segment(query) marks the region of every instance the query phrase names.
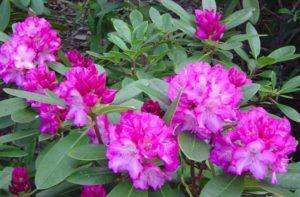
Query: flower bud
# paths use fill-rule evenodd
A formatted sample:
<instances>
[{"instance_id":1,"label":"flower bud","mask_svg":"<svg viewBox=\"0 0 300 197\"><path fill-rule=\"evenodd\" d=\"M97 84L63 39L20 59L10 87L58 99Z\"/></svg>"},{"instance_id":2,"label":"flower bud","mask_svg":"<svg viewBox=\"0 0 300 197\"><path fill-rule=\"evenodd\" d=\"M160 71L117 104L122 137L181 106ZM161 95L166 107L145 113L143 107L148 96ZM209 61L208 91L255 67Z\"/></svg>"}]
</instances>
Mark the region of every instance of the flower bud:
<instances>
[{"instance_id":1,"label":"flower bud","mask_svg":"<svg viewBox=\"0 0 300 197\"><path fill-rule=\"evenodd\" d=\"M147 100L146 103L145 101L141 109L142 112L146 112L156 115L160 117L162 117L164 113L163 112L160 107L159 103L156 101L149 99L151 100Z\"/></svg>"},{"instance_id":2,"label":"flower bud","mask_svg":"<svg viewBox=\"0 0 300 197\"><path fill-rule=\"evenodd\" d=\"M15 167L12 172L12 175L11 184L9 187L9 191L13 194L17 195L18 197L20 194L21 193L26 193L30 192L31 188L31 184L30 184L28 172L26 168L22 167Z\"/></svg>"},{"instance_id":3,"label":"flower bud","mask_svg":"<svg viewBox=\"0 0 300 197\"><path fill-rule=\"evenodd\" d=\"M105 188L101 185L96 185L92 186L84 186L81 194L81 197L106 197L106 193Z\"/></svg>"}]
</instances>

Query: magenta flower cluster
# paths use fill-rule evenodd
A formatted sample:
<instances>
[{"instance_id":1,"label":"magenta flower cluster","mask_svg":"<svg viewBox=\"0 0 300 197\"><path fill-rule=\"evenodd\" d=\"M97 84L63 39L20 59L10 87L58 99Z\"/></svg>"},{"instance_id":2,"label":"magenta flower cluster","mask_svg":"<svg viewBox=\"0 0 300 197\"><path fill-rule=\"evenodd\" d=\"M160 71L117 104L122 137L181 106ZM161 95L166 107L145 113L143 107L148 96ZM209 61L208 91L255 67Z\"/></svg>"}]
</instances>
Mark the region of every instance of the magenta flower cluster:
<instances>
[{"instance_id":1,"label":"magenta flower cluster","mask_svg":"<svg viewBox=\"0 0 300 197\"><path fill-rule=\"evenodd\" d=\"M220 22L222 15L214 10L202 10L196 9L195 12L196 23L198 26L197 30L196 30L195 34L199 39L204 40L210 39L213 41L217 41L222 37L225 30L226 30L226 26L225 24L221 24Z\"/></svg>"},{"instance_id":2,"label":"magenta flower cluster","mask_svg":"<svg viewBox=\"0 0 300 197\"><path fill-rule=\"evenodd\" d=\"M11 183L9 186L9 191L13 194L17 196L20 196L21 194L28 193L31 191L31 186L27 169L23 167L15 167L14 169L13 167L12 174Z\"/></svg>"},{"instance_id":3,"label":"magenta flower cluster","mask_svg":"<svg viewBox=\"0 0 300 197\"><path fill-rule=\"evenodd\" d=\"M81 197L106 197L106 192L105 188L101 185L93 185L89 186L84 186L81 194Z\"/></svg>"}]
</instances>

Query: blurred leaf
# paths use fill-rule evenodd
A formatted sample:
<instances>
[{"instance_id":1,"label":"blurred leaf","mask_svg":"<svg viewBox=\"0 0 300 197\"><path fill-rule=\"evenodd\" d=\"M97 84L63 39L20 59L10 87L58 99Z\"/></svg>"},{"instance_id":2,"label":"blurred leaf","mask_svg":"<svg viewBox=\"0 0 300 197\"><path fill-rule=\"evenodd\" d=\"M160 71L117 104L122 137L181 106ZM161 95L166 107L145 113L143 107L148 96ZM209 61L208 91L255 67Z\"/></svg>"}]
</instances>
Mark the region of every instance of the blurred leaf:
<instances>
[{"instance_id":1,"label":"blurred leaf","mask_svg":"<svg viewBox=\"0 0 300 197\"><path fill-rule=\"evenodd\" d=\"M6 128L15 124L15 122L11 120L11 117L10 116L6 116L4 117L0 117L0 129Z\"/></svg>"},{"instance_id":2,"label":"blurred leaf","mask_svg":"<svg viewBox=\"0 0 300 197\"><path fill-rule=\"evenodd\" d=\"M223 50L231 50L233 49L242 47L242 43L240 42L229 42L231 43L226 42L221 44L218 46L218 47Z\"/></svg>"},{"instance_id":3,"label":"blurred leaf","mask_svg":"<svg viewBox=\"0 0 300 197\"><path fill-rule=\"evenodd\" d=\"M226 25L226 30L232 29L233 28L247 21L252 15L254 10L252 9L242 9L240 10L235 12L226 18L224 21Z\"/></svg>"},{"instance_id":4,"label":"blurred leaf","mask_svg":"<svg viewBox=\"0 0 300 197\"><path fill-rule=\"evenodd\" d=\"M193 25L194 21L194 17L187 12L179 5L173 1L171 0L162 0L164 1L160 1L163 6L169 10L173 11L173 12L179 16L181 20L190 25Z\"/></svg>"},{"instance_id":5,"label":"blurred leaf","mask_svg":"<svg viewBox=\"0 0 300 197\"><path fill-rule=\"evenodd\" d=\"M93 113L98 114L107 114L117 112L122 112L130 110L134 110L135 108L131 106L127 106L113 105L96 105L92 110Z\"/></svg>"},{"instance_id":6,"label":"blurred leaf","mask_svg":"<svg viewBox=\"0 0 300 197\"><path fill-rule=\"evenodd\" d=\"M62 75L65 75L66 72L70 70L71 69L58 62L51 62L48 66L53 70Z\"/></svg>"},{"instance_id":7,"label":"blurred leaf","mask_svg":"<svg viewBox=\"0 0 300 197\"><path fill-rule=\"evenodd\" d=\"M243 8L253 8L254 10L252 17L249 20L254 24L256 24L258 22L260 14L260 10L259 1L257 0L243 0Z\"/></svg>"},{"instance_id":8,"label":"blurred leaf","mask_svg":"<svg viewBox=\"0 0 300 197\"><path fill-rule=\"evenodd\" d=\"M258 55L259 56L261 48L260 38L257 36L258 37L249 38L248 41L254 58L257 59ZM257 31L256 30L252 24L251 23L247 23L246 28L246 30L247 34L258 35Z\"/></svg>"},{"instance_id":9,"label":"blurred leaf","mask_svg":"<svg viewBox=\"0 0 300 197\"><path fill-rule=\"evenodd\" d=\"M162 31L166 33L171 32L177 30L177 28L175 29L173 28L172 17L169 13L165 13L167 14L163 14L162 17Z\"/></svg>"},{"instance_id":10,"label":"blurred leaf","mask_svg":"<svg viewBox=\"0 0 300 197\"><path fill-rule=\"evenodd\" d=\"M256 83L250 83L252 84L244 85L242 89L243 89L243 97L244 97L242 102L241 103L241 104L245 104L246 103L250 100L251 100L253 96L257 93L260 88L260 85Z\"/></svg>"},{"instance_id":11,"label":"blurred leaf","mask_svg":"<svg viewBox=\"0 0 300 197\"><path fill-rule=\"evenodd\" d=\"M286 82L283 85L280 91L278 92L281 94L289 93L297 91L296 87L297 88L300 87L300 76L296 76L290 79Z\"/></svg>"},{"instance_id":12,"label":"blurred leaf","mask_svg":"<svg viewBox=\"0 0 300 197\"><path fill-rule=\"evenodd\" d=\"M192 25L190 25L184 21L183 20L179 20L173 19L173 25L177 27L185 33L191 37L192 37L196 36L194 34L196 30Z\"/></svg>"},{"instance_id":13,"label":"blurred leaf","mask_svg":"<svg viewBox=\"0 0 300 197\"><path fill-rule=\"evenodd\" d=\"M39 94L26 91L15 89L6 88L2 89L8 94L12 95L17 97L24 98L40 102L45 103L57 105L64 107L65 105L64 101L61 99L51 97Z\"/></svg>"},{"instance_id":14,"label":"blurred leaf","mask_svg":"<svg viewBox=\"0 0 300 197\"><path fill-rule=\"evenodd\" d=\"M218 176L214 177L206 184L201 192L200 196L203 197L239 197L241 196L244 189L243 182L244 182L242 177L230 175L231 174L225 174Z\"/></svg>"},{"instance_id":15,"label":"blurred leaf","mask_svg":"<svg viewBox=\"0 0 300 197\"><path fill-rule=\"evenodd\" d=\"M131 23L133 26L133 28L135 28L143 22L143 15L137 10L133 10L130 14L129 16Z\"/></svg>"},{"instance_id":16,"label":"blurred leaf","mask_svg":"<svg viewBox=\"0 0 300 197\"><path fill-rule=\"evenodd\" d=\"M170 103L170 102L167 96L159 91L148 86L147 86L140 84L136 84L136 87L143 91L145 93L150 97L155 100L156 100L160 101L166 105L169 105Z\"/></svg>"},{"instance_id":17,"label":"blurred leaf","mask_svg":"<svg viewBox=\"0 0 300 197\"><path fill-rule=\"evenodd\" d=\"M143 104L143 102L139 100L135 99L131 99L127 101L126 101L120 105L123 106L131 106L135 108L135 110L136 110L140 111L141 107Z\"/></svg>"},{"instance_id":18,"label":"blurred leaf","mask_svg":"<svg viewBox=\"0 0 300 197\"><path fill-rule=\"evenodd\" d=\"M261 183L260 186L263 189L273 194L278 197L291 197L296 196L293 193L286 189L281 188L280 186L276 186L265 183Z\"/></svg>"},{"instance_id":19,"label":"blurred leaf","mask_svg":"<svg viewBox=\"0 0 300 197\"><path fill-rule=\"evenodd\" d=\"M237 5L238 5L239 1L240 0L226 0L225 5L224 11L224 15L222 16L226 17L230 15L231 13L232 15L232 13Z\"/></svg>"},{"instance_id":20,"label":"blurred leaf","mask_svg":"<svg viewBox=\"0 0 300 197\"><path fill-rule=\"evenodd\" d=\"M158 10L153 7L151 7L149 11L149 14L152 21L158 29L162 29L163 26L162 17L159 12Z\"/></svg>"},{"instance_id":21,"label":"blurred leaf","mask_svg":"<svg viewBox=\"0 0 300 197\"><path fill-rule=\"evenodd\" d=\"M129 43L131 43L131 31L127 24L123 21L119 19L112 19L112 22L114 27L118 33L118 35L122 37L123 39Z\"/></svg>"},{"instance_id":22,"label":"blurred leaf","mask_svg":"<svg viewBox=\"0 0 300 197\"><path fill-rule=\"evenodd\" d=\"M0 178L1 176L0 183L0 189L7 189L7 187L10 183L11 181L12 169L14 169L10 167L6 167L1 171L0 172Z\"/></svg>"},{"instance_id":23,"label":"blurred leaf","mask_svg":"<svg viewBox=\"0 0 300 197\"><path fill-rule=\"evenodd\" d=\"M217 11L217 8L215 0L202 0L202 7L203 9L212 10L212 9L216 11Z\"/></svg>"},{"instance_id":24,"label":"blurred leaf","mask_svg":"<svg viewBox=\"0 0 300 197\"><path fill-rule=\"evenodd\" d=\"M0 5L0 11L1 15L0 20L0 31L4 31L9 23L10 17L11 8L9 0L2 0L1 4Z\"/></svg>"},{"instance_id":25,"label":"blurred leaf","mask_svg":"<svg viewBox=\"0 0 300 197\"><path fill-rule=\"evenodd\" d=\"M39 15L43 14L44 10L45 12L44 0L31 0L31 6L34 11L37 15Z\"/></svg>"},{"instance_id":26,"label":"blurred leaf","mask_svg":"<svg viewBox=\"0 0 300 197\"><path fill-rule=\"evenodd\" d=\"M266 56L261 56L263 57L259 57L256 62L258 67L258 68L262 68L268 65L271 65L277 62L276 61L274 58Z\"/></svg>"},{"instance_id":27,"label":"blurred leaf","mask_svg":"<svg viewBox=\"0 0 300 197\"><path fill-rule=\"evenodd\" d=\"M37 114L31 110L30 111L27 107L26 109L18 110L14 112L11 114L11 118L14 122L21 123L27 123L31 122L35 119L37 118Z\"/></svg>"},{"instance_id":28,"label":"blurred leaf","mask_svg":"<svg viewBox=\"0 0 300 197\"><path fill-rule=\"evenodd\" d=\"M230 37L227 41L228 43L231 42L239 42L253 38L260 37L258 36L263 36L265 35L251 34L237 34L239 35L234 35Z\"/></svg>"},{"instance_id":29,"label":"blurred leaf","mask_svg":"<svg viewBox=\"0 0 300 197\"><path fill-rule=\"evenodd\" d=\"M300 122L300 115L297 110L296 110L293 108L289 106L277 103L276 103L278 108L284 113L287 117L296 122Z\"/></svg>"},{"instance_id":30,"label":"blurred leaf","mask_svg":"<svg viewBox=\"0 0 300 197\"><path fill-rule=\"evenodd\" d=\"M170 125L171 123L177 108L179 102L182 94L183 90L181 90L176 97L172 103L169 108L166 112L163 118L163 119L167 125Z\"/></svg>"},{"instance_id":31,"label":"blurred leaf","mask_svg":"<svg viewBox=\"0 0 300 197\"><path fill-rule=\"evenodd\" d=\"M19 157L24 157L28 154L26 152L15 147L14 146L0 145L0 157L6 157L10 158Z\"/></svg>"},{"instance_id":32,"label":"blurred leaf","mask_svg":"<svg viewBox=\"0 0 300 197\"><path fill-rule=\"evenodd\" d=\"M133 36L138 40L143 40L144 37L146 32L147 32L148 27L148 23L149 22L145 21L143 22L142 22L135 28L133 32Z\"/></svg>"},{"instance_id":33,"label":"blurred leaf","mask_svg":"<svg viewBox=\"0 0 300 197\"><path fill-rule=\"evenodd\" d=\"M277 175L278 185L284 188L290 189L292 190L299 189L300 187L300 162L295 162L297 163L291 163L289 164L287 173L282 174L278 173Z\"/></svg>"},{"instance_id":34,"label":"blurred leaf","mask_svg":"<svg viewBox=\"0 0 300 197\"><path fill-rule=\"evenodd\" d=\"M296 50L297 49L293 46L286 46L275 50L270 54L269 53L269 57L271 57L277 60L275 61L277 62L281 62L293 59L298 58L300 57L300 54L294 54Z\"/></svg>"},{"instance_id":35,"label":"blurred leaf","mask_svg":"<svg viewBox=\"0 0 300 197\"><path fill-rule=\"evenodd\" d=\"M38 130L24 130L22 131L16 132L4 135L0 137L0 144L2 144L18 140L25 138L36 136L39 134Z\"/></svg>"},{"instance_id":36,"label":"blurred leaf","mask_svg":"<svg viewBox=\"0 0 300 197\"><path fill-rule=\"evenodd\" d=\"M19 98L12 98L8 99L0 101L0 117L4 117L5 116L10 115L16 111L21 110L27 107L27 105L24 101L23 99Z\"/></svg>"},{"instance_id":37,"label":"blurred leaf","mask_svg":"<svg viewBox=\"0 0 300 197\"><path fill-rule=\"evenodd\" d=\"M101 185L113 182L115 182L117 177L116 178L116 174L111 171L107 168L99 167L89 167L91 168L86 168L76 171L70 175L67 179L67 181L75 184L86 185Z\"/></svg>"},{"instance_id":38,"label":"blurred leaf","mask_svg":"<svg viewBox=\"0 0 300 197\"><path fill-rule=\"evenodd\" d=\"M55 186L45 190L39 191L41 192L36 193L36 197L46 197L63 196L67 196L69 192L70 192L81 189L82 187L83 186L72 184L70 183L65 181Z\"/></svg>"},{"instance_id":39,"label":"blurred leaf","mask_svg":"<svg viewBox=\"0 0 300 197\"><path fill-rule=\"evenodd\" d=\"M246 52L241 48L235 48L234 50L244 61L249 62L250 59L249 58Z\"/></svg>"},{"instance_id":40,"label":"blurred leaf","mask_svg":"<svg viewBox=\"0 0 300 197\"><path fill-rule=\"evenodd\" d=\"M108 193L107 197L118 197L122 196L131 197L146 197L148 196L148 192L147 190L141 191L143 190L137 190L133 188L133 187L130 183L126 182L121 182L115 186L110 193Z\"/></svg>"},{"instance_id":41,"label":"blurred leaf","mask_svg":"<svg viewBox=\"0 0 300 197\"><path fill-rule=\"evenodd\" d=\"M77 146L70 151L68 155L73 158L77 160L88 161L101 160L105 160L106 158L105 151L105 146L102 144L83 144L85 145Z\"/></svg>"},{"instance_id":42,"label":"blurred leaf","mask_svg":"<svg viewBox=\"0 0 300 197\"><path fill-rule=\"evenodd\" d=\"M38 189L46 189L51 187L61 182L65 179L74 171L77 164L77 161L67 156L70 151L77 145L83 144L81 138L85 135L74 132L63 138L53 145L49 150L39 162L36 169L35 184Z\"/></svg>"},{"instance_id":43,"label":"blurred leaf","mask_svg":"<svg viewBox=\"0 0 300 197\"><path fill-rule=\"evenodd\" d=\"M206 143L198 138L194 135L189 132L183 132L178 136L178 140L181 151L186 155L188 159L193 160L199 162L201 162L208 159L209 155L210 148L209 147Z\"/></svg>"},{"instance_id":44,"label":"blurred leaf","mask_svg":"<svg viewBox=\"0 0 300 197\"><path fill-rule=\"evenodd\" d=\"M111 33L111 34L108 35L108 40L117 46L121 49L125 51L128 50L129 50L127 46L123 40L119 37L116 35Z\"/></svg>"},{"instance_id":45,"label":"blurred leaf","mask_svg":"<svg viewBox=\"0 0 300 197\"><path fill-rule=\"evenodd\" d=\"M9 40L10 38L10 36L5 33L0 31L0 42L5 42Z\"/></svg>"}]
</instances>

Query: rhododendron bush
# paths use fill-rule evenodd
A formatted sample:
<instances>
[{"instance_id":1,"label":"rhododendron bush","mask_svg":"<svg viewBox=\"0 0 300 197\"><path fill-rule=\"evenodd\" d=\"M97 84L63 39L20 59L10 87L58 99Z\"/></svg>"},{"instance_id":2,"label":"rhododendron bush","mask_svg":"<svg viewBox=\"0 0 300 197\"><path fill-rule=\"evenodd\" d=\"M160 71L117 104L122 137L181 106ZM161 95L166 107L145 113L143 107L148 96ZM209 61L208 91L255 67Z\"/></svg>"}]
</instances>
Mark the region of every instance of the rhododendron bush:
<instances>
[{"instance_id":1,"label":"rhododendron bush","mask_svg":"<svg viewBox=\"0 0 300 197\"><path fill-rule=\"evenodd\" d=\"M129 12L125 19L111 18L113 32L108 33L105 38L108 43L103 52L92 49L81 53L78 49L64 50L60 33L46 18L31 15L13 24L11 33L0 45L0 77L5 97L0 103L0 127L3 131L0 137L0 196L76 196L91 197L114 196L226 196L259 195L296 196L300 190L299 180L300 164L293 159L298 142L291 125L300 122L300 115L296 109L280 103L282 98L292 99L300 89L300 76L295 76L279 83L272 66L277 63L298 58L294 46L284 46L267 54L261 52L260 40L263 35L258 33L255 27L259 14L259 4L257 0L243 1L243 8L226 17L222 16L222 8L218 8L214 0L202 0L202 5L191 14L171 0L160 0L155 7L149 8L146 14L136 9Z\"/></svg>"}]
</instances>

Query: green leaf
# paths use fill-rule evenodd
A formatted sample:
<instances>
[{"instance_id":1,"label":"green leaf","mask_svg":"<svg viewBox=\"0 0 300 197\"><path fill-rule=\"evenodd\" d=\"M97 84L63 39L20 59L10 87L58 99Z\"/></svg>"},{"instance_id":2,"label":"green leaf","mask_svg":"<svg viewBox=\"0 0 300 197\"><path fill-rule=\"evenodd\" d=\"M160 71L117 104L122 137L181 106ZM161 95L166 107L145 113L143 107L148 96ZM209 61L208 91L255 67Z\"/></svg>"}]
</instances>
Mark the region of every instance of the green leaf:
<instances>
[{"instance_id":1,"label":"green leaf","mask_svg":"<svg viewBox=\"0 0 300 197\"><path fill-rule=\"evenodd\" d=\"M237 5L238 5L239 1L240 0L226 0L225 5L224 11L223 14L224 12L223 16L225 17L231 14L232 14L232 13Z\"/></svg>"},{"instance_id":2,"label":"green leaf","mask_svg":"<svg viewBox=\"0 0 300 197\"><path fill-rule=\"evenodd\" d=\"M297 163L293 163L289 164L288 168L288 172L283 174L278 173L277 175L278 185L284 188L291 189L291 190L300 189L300 162L295 162Z\"/></svg>"},{"instance_id":3,"label":"green leaf","mask_svg":"<svg viewBox=\"0 0 300 197\"><path fill-rule=\"evenodd\" d=\"M187 12L179 5L173 1L171 0L162 0L160 1L163 6L168 9L172 11L180 17L180 19L190 25L193 25L194 23L194 17Z\"/></svg>"},{"instance_id":4,"label":"green leaf","mask_svg":"<svg viewBox=\"0 0 300 197\"><path fill-rule=\"evenodd\" d=\"M64 101L61 99L51 97L39 94L26 91L15 89L5 88L2 90L8 94L18 97L32 100L44 103L52 104L57 105L64 107L65 105Z\"/></svg>"},{"instance_id":5,"label":"green leaf","mask_svg":"<svg viewBox=\"0 0 300 197\"><path fill-rule=\"evenodd\" d=\"M98 114L107 114L117 112L124 112L129 110L133 110L136 109L132 106L128 106L112 105L99 105L101 106L96 105L92 110L93 113Z\"/></svg>"},{"instance_id":6,"label":"green leaf","mask_svg":"<svg viewBox=\"0 0 300 197\"><path fill-rule=\"evenodd\" d=\"M39 134L38 130L21 130L23 131L16 132L9 134L4 135L0 137L0 144L2 144L18 140L25 138L36 136Z\"/></svg>"},{"instance_id":7,"label":"green leaf","mask_svg":"<svg viewBox=\"0 0 300 197\"><path fill-rule=\"evenodd\" d=\"M0 11L1 15L0 20L0 31L4 31L9 23L10 17L11 8L9 0L2 0L1 4L0 5Z\"/></svg>"},{"instance_id":8,"label":"green leaf","mask_svg":"<svg viewBox=\"0 0 300 197\"><path fill-rule=\"evenodd\" d=\"M1 31L0 32L0 42L5 42L9 40L10 38L10 36L5 33Z\"/></svg>"},{"instance_id":9,"label":"green leaf","mask_svg":"<svg viewBox=\"0 0 300 197\"><path fill-rule=\"evenodd\" d=\"M121 49L125 51L129 50L127 46L123 40L119 37L116 35L111 33L111 34L108 35L108 40L117 46Z\"/></svg>"},{"instance_id":10,"label":"green leaf","mask_svg":"<svg viewBox=\"0 0 300 197\"><path fill-rule=\"evenodd\" d=\"M122 37L123 39L129 43L131 43L131 31L127 24L123 21L119 19L112 19L112 22L115 29L118 33L118 35Z\"/></svg>"},{"instance_id":11,"label":"green leaf","mask_svg":"<svg viewBox=\"0 0 300 197\"><path fill-rule=\"evenodd\" d=\"M77 160L88 161L104 160L106 159L105 150L106 152L105 147L104 145L96 144L83 144L85 145L77 146L70 151L68 155L73 158Z\"/></svg>"},{"instance_id":12,"label":"green leaf","mask_svg":"<svg viewBox=\"0 0 300 197\"><path fill-rule=\"evenodd\" d=\"M62 75L65 75L66 72L70 70L71 69L58 62L53 62L48 65L52 70L53 70Z\"/></svg>"},{"instance_id":13,"label":"green leaf","mask_svg":"<svg viewBox=\"0 0 300 197\"><path fill-rule=\"evenodd\" d=\"M6 157L10 158L19 157L23 157L27 156L27 153L24 151L17 148L13 146L0 145L0 157Z\"/></svg>"},{"instance_id":14,"label":"green leaf","mask_svg":"<svg viewBox=\"0 0 300 197\"><path fill-rule=\"evenodd\" d=\"M248 40L250 48L251 48L252 54L255 59L259 56L261 48L260 38L257 36L258 37L249 38ZM251 23L247 23L246 28L246 30L247 34L258 35L258 34L255 28Z\"/></svg>"},{"instance_id":15,"label":"green leaf","mask_svg":"<svg viewBox=\"0 0 300 197\"><path fill-rule=\"evenodd\" d=\"M148 191L146 190L143 191L134 189L132 185L130 183L126 182L122 182L115 186L110 193L108 193L107 197L118 197L122 196L131 197L147 197L148 195Z\"/></svg>"},{"instance_id":16,"label":"green leaf","mask_svg":"<svg viewBox=\"0 0 300 197\"><path fill-rule=\"evenodd\" d=\"M261 56L263 57L259 57L256 62L258 67L258 68L262 68L268 65L272 65L272 64L276 63L276 59L273 58L268 56Z\"/></svg>"},{"instance_id":17,"label":"green leaf","mask_svg":"<svg viewBox=\"0 0 300 197\"><path fill-rule=\"evenodd\" d=\"M0 172L0 178L1 176L0 183L0 189L7 189L7 187L10 183L11 181L12 169L14 169L10 167L6 167L1 171Z\"/></svg>"},{"instance_id":18,"label":"green leaf","mask_svg":"<svg viewBox=\"0 0 300 197\"><path fill-rule=\"evenodd\" d=\"M46 189L51 187L61 182L69 176L75 169L77 161L67 156L70 151L77 145L82 144L82 138L85 134L79 134L74 132L58 141L47 153L40 161L36 169L35 184L38 189Z\"/></svg>"},{"instance_id":19,"label":"green leaf","mask_svg":"<svg viewBox=\"0 0 300 197\"><path fill-rule=\"evenodd\" d=\"M259 1L257 0L243 0L243 8L253 8L254 10L252 17L249 20L254 24L256 24L257 23L259 19L260 13Z\"/></svg>"},{"instance_id":20,"label":"green leaf","mask_svg":"<svg viewBox=\"0 0 300 197\"><path fill-rule=\"evenodd\" d=\"M162 31L166 33L174 31L178 30L177 29L177 27L174 27L172 21L173 20L171 15L168 13L164 14L162 16Z\"/></svg>"},{"instance_id":21,"label":"green leaf","mask_svg":"<svg viewBox=\"0 0 300 197\"><path fill-rule=\"evenodd\" d=\"M142 22L134 29L133 34L134 38L136 38L138 40L143 40L144 37L146 32L147 32L148 27L148 23L149 22L146 21Z\"/></svg>"},{"instance_id":22,"label":"green leaf","mask_svg":"<svg viewBox=\"0 0 300 197\"><path fill-rule=\"evenodd\" d=\"M277 62L281 62L293 59L300 57L300 54L294 54L296 50L297 49L293 46L284 46L286 47L282 47L278 49L277 49L270 54L269 53L269 57L271 57L277 60L275 61Z\"/></svg>"},{"instance_id":23,"label":"green leaf","mask_svg":"<svg viewBox=\"0 0 300 197\"><path fill-rule=\"evenodd\" d=\"M237 41L239 42L253 38L259 37L260 36L264 36L264 34L260 35L256 34L237 34L239 35L234 35L230 37L227 41L228 43L233 42L237 42Z\"/></svg>"},{"instance_id":24,"label":"green leaf","mask_svg":"<svg viewBox=\"0 0 300 197\"><path fill-rule=\"evenodd\" d=\"M11 114L11 118L14 122L21 123L27 123L31 122L37 118L37 114L31 110L26 108L27 109L18 110Z\"/></svg>"},{"instance_id":25,"label":"green leaf","mask_svg":"<svg viewBox=\"0 0 300 197\"><path fill-rule=\"evenodd\" d=\"M289 93L297 91L296 87L297 89L300 85L300 76L295 76L297 77L293 77L293 78L288 80L288 81L284 83L280 91L279 92L280 94Z\"/></svg>"},{"instance_id":26,"label":"green leaf","mask_svg":"<svg viewBox=\"0 0 300 197\"><path fill-rule=\"evenodd\" d=\"M133 28L135 28L143 22L143 15L137 10L133 10L130 14L129 16L131 23L133 26Z\"/></svg>"},{"instance_id":27,"label":"green leaf","mask_svg":"<svg viewBox=\"0 0 300 197\"><path fill-rule=\"evenodd\" d=\"M136 84L136 87L143 91L145 93L150 97L155 100L157 100L168 106L170 103L170 102L167 96L161 92L148 86L147 86L140 84Z\"/></svg>"},{"instance_id":28,"label":"green leaf","mask_svg":"<svg viewBox=\"0 0 300 197\"><path fill-rule=\"evenodd\" d=\"M188 132L183 132L178 136L178 140L181 151L186 155L188 159L193 160L199 162L201 162L208 159L209 155L210 148L209 147L206 143L198 138L194 135Z\"/></svg>"},{"instance_id":29,"label":"green leaf","mask_svg":"<svg viewBox=\"0 0 300 197\"><path fill-rule=\"evenodd\" d=\"M244 85L242 89L243 89L243 95L244 97L242 102L240 103L244 104L248 102L247 101L251 100L256 93L257 93L260 88L260 85L256 83L251 83L253 84Z\"/></svg>"},{"instance_id":30,"label":"green leaf","mask_svg":"<svg viewBox=\"0 0 300 197\"><path fill-rule=\"evenodd\" d=\"M230 175L229 174L226 174L218 176L212 178L204 187L200 195L202 197L240 197L242 194L244 188L243 184L244 181L242 177Z\"/></svg>"},{"instance_id":31,"label":"green leaf","mask_svg":"<svg viewBox=\"0 0 300 197\"><path fill-rule=\"evenodd\" d=\"M31 6L34 11L37 15L39 15L43 14L43 13L45 10L44 1L42 0L31 0Z\"/></svg>"},{"instance_id":32,"label":"green leaf","mask_svg":"<svg viewBox=\"0 0 300 197\"><path fill-rule=\"evenodd\" d=\"M179 102L183 91L182 89L178 94L175 99L172 103L169 108L164 115L163 119L167 125L170 125L171 123L177 108Z\"/></svg>"},{"instance_id":33,"label":"green leaf","mask_svg":"<svg viewBox=\"0 0 300 197\"><path fill-rule=\"evenodd\" d=\"M24 101L23 99L17 98L12 98L8 99L0 101L0 117L4 117L5 116L10 115L16 111L21 110L27 107L27 105Z\"/></svg>"},{"instance_id":34,"label":"green leaf","mask_svg":"<svg viewBox=\"0 0 300 197\"><path fill-rule=\"evenodd\" d=\"M234 50L244 61L249 62L250 59L249 58L246 52L241 48L235 48Z\"/></svg>"},{"instance_id":35,"label":"green leaf","mask_svg":"<svg viewBox=\"0 0 300 197\"><path fill-rule=\"evenodd\" d=\"M46 197L63 196L68 196L68 194L77 190L78 192L81 188L82 190L82 186L73 184L70 183L65 181L55 186L45 190L43 190L35 194L36 197Z\"/></svg>"},{"instance_id":36,"label":"green leaf","mask_svg":"<svg viewBox=\"0 0 300 197\"><path fill-rule=\"evenodd\" d=\"M191 37L195 37L195 34L194 34L196 30L192 25L190 25L184 21L183 20L179 20L173 19L173 25L177 27L185 33Z\"/></svg>"},{"instance_id":37,"label":"green leaf","mask_svg":"<svg viewBox=\"0 0 300 197\"><path fill-rule=\"evenodd\" d=\"M231 50L233 49L242 47L242 43L240 42L226 42L221 44L218 46L218 47L223 50Z\"/></svg>"},{"instance_id":38,"label":"green leaf","mask_svg":"<svg viewBox=\"0 0 300 197\"><path fill-rule=\"evenodd\" d=\"M163 27L162 17L159 12L158 10L153 7L151 7L149 11L149 14L151 19L154 24L158 29L162 29Z\"/></svg>"},{"instance_id":39,"label":"green leaf","mask_svg":"<svg viewBox=\"0 0 300 197\"><path fill-rule=\"evenodd\" d=\"M116 181L116 174L109 170L109 169L101 167L91 167L89 168L81 169L71 174L67 179L68 182L81 185L101 185L109 183Z\"/></svg>"},{"instance_id":40,"label":"green leaf","mask_svg":"<svg viewBox=\"0 0 300 197\"><path fill-rule=\"evenodd\" d=\"M217 9L216 3L215 0L202 0L202 7L203 9L212 10L212 9L216 11Z\"/></svg>"},{"instance_id":41,"label":"green leaf","mask_svg":"<svg viewBox=\"0 0 300 197\"><path fill-rule=\"evenodd\" d=\"M277 103L276 103L278 108L284 113L287 117L296 122L300 122L300 115L298 111L293 108L289 106Z\"/></svg>"},{"instance_id":42,"label":"green leaf","mask_svg":"<svg viewBox=\"0 0 300 197\"><path fill-rule=\"evenodd\" d=\"M12 121L10 116L6 116L4 117L0 117L0 129L2 129L6 128L15 124L16 123Z\"/></svg>"},{"instance_id":43,"label":"green leaf","mask_svg":"<svg viewBox=\"0 0 300 197\"><path fill-rule=\"evenodd\" d=\"M273 194L277 197L291 197L295 196L294 193L293 193L286 189L279 187L281 186L276 186L265 183L261 183L260 186L260 187L266 191L267 191Z\"/></svg>"},{"instance_id":44,"label":"green leaf","mask_svg":"<svg viewBox=\"0 0 300 197\"><path fill-rule=\"evenodd\" d=\"M224 21L226 25L226 30L232 29L233 28L245 22L251 17L253 13L253 9L242 9L240 10L235 12L226 18Z\"/></svg>"}]
</instances>

